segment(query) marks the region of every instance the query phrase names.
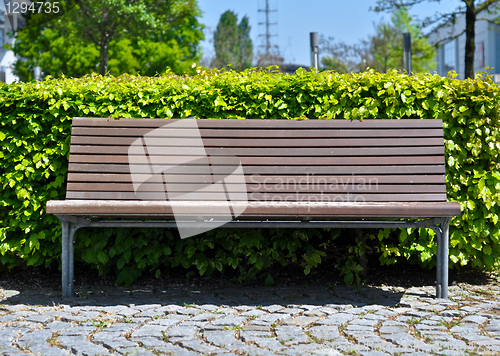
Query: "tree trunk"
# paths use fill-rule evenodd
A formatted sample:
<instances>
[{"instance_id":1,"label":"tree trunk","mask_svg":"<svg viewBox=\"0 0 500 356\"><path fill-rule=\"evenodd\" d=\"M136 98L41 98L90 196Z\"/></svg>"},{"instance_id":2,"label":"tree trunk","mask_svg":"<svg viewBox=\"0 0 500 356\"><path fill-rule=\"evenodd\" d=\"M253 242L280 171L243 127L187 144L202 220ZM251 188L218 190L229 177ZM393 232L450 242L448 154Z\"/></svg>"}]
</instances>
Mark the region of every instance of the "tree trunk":
<instances>
[{"instance_id":1,"label":"tree trunk","mask_svg":"<svg viewBox=\"0 0 500 356\"><path fill-rule=\"evenodd\" d=\"M465 79L469 78L474 79L474 65L475 43L475 34L476 12L475 7L474 0L469 0L465 1L466 5L466 27L465 31L466 35L465 54Z\"/></svg>"},{"instance_id":2,"label":"tree trunk","mask_svg":"<svg viewBox=\"0 0 500 356\"><path fill-rule=\"evenodd\" d=\"M100 51L100 68L99 70L100 74L104 76L108 71L108 58L109 46L109 42L105 41L107 42L101 42Z\"/></svg>"}]
</instances>

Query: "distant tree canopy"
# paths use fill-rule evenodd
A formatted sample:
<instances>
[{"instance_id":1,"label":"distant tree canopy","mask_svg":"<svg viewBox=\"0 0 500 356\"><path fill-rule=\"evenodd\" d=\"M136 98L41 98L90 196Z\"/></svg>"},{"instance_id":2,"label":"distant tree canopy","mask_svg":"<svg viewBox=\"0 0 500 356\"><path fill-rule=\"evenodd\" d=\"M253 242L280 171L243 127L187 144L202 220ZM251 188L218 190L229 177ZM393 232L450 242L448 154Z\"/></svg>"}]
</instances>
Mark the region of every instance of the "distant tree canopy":
<instances>
[{"instance_id":1,"label":"distant tree canopy","mask_svg":"<svg viewBox=\"0 0 500 356\"><path fill-rule=\"evenodd\" d=\"M201 13L195 0L80 0L74 8L64 15L49 22L33 26L37 19L36 15L27 17L30 27L19 31L12 49L22 60L16 62L15 71L22 81L33 80L33 70L37 65L41 68L43 75L77 77L94 72L116 75L124 73L151 75L164 72L169 67L176 73L181 74L188 70L193 62L197 61L200 56L199 42L203 39L203 26L197 21Z\"/></svg>"},{"instance_id":2,"label":"distant tree canopy","mask_svg":"<svg viewBox=\"0 0 500 356\"><path fill-rule=\"evenodd\" d=\"M391 69L403 70L403 53L402 34L406 32L410 33L412 38L412 72L428 72L435 68L434 60L436 53L435 49L427 41L418 25L413 22L405 7L396 11L391 18L391 23L381 23L375 26L375 33L366 40L361 40L359 44L351 45L341 42L336 43L333 38L321 39L322 52L327 54L321 61L325 69L331 69L342 73L362 71L369 67L383 73Z\"/></svg>"},{"instance_id":3,"label":"distant tree canopy","mask_svg":"<svg viewBox=\"0 0 500 356\"><path fill-rule=\"evenodd\" d=\"M457 37L461 35L465 32L466 37L465 42L465 51L464 55L465 61L465 78L474 78L474 64L475 42L475 27L476 21L480 20L477 15L484 11L496 11L500 5L500 0L486 0L477 2L474 0L460 0L463 5L458 7L453 11L443 14L436 14L435 16L424 19L423 26L428 26L435 25L433 32L441 28L455 23L458 16L465 15L465 29ZM377 5L373 10L378 12L383 11L387 11L391 12L404 7L410 7L417 4L428 2L440 2L440 0L377 0ZM492 22L499 24L498 19ZM452 38L444 38L445 41Z\"/></svg>"},{"instance_id":4,"label":"distant tree canopy","mask_svg":"<svg viewBox=\"0 0 500 356\"><path fill-rule=\"evenodd\" d=\"M253 50L253 45L250 36L250 29L248 17L244 16L238 25L237 15L233 12L229 10L221 15L217 28L214 34L215 57L212 63L212 67L222 68L228 65L233 69L237 71L241 71L252 66Z\"/></svg>"}]
</instances>

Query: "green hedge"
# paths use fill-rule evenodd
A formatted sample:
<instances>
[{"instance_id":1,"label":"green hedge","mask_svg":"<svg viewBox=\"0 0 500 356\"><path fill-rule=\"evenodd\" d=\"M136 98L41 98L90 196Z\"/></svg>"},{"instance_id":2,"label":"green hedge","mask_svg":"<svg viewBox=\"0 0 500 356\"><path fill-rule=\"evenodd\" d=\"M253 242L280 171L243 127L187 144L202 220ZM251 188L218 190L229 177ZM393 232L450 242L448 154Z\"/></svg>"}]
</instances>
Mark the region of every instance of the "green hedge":
<instances>
[{"instance_id":1,"label":"green hedge","mask_svg":"<svg viewBox=\"0 0 500 356\"><path fill-rule=\"evenodd\" d=\"M408 118L443 119L445 132L448 191L448 200L461 202L463 215L452 220L450 250L452 264L491 269L500 264L499 223L500 164L497 152L500 148L498 113L500 109L499 89L488 77L462 81L430 75L407 76L394 72L383 74L371 72L341 75L334 72L299 72L292 76L271 71L221 72L214 70L191 76L166 75L158 77L123 76L115 77L88 76L77 79L56 79L2 86L0 102L0 182L2 189L0 200L0 262L10 267L23 263L29 265L49 265L60 260L60 226L56 217L45 214L46 201L53 199L64 199L67 164L72 117L186 117L232 119L403 119ZM201 274L232 267L252 277L274 263L300 263L306 272L330 255L339 231L285 231L277 229L247 230L217 230L190 239L180 240L175 231L143 230L82 229L77 234L75 256L104 272L117 272L119 282L129 283L145 270L159 271L160 266L197 266ZM435 248L434 232L423 229L368 231L368 251L378 255L382 264L389 264L403 258L430 268L435 265ZM356 257L364 252L364 245L357 240L336 264L350 284L359 269Z\"/></svg>"}]
</instances>

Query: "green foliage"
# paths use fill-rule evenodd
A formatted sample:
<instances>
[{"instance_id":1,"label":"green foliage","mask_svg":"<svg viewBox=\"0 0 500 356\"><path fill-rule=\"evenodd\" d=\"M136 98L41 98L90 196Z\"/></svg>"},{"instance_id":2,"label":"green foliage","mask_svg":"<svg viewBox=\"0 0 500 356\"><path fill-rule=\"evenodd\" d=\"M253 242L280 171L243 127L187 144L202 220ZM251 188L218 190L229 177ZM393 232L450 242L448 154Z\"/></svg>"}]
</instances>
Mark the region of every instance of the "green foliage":
<instances>
[{"instance_id":1,"label":"green foliage","mask_svg":"<svg viewBox=\"0 0 500 356\"><path fill-rule=\"evenodd\" d=\"M296 75L284 75L272 70L260 71L248 70L241 73L214 70L206 72L193 68L198 74L194 76L178 76L171 73L151 78L125 75L118 77L87 76L79 79L48 78L41 82L17 83L0 86L0 186L0 263L12 267L21 263L34 266L59 263L61 254L61 227L55 216L45 214L46 201L64 198L72 117L187 117L227 119L402 119L409 118L444 120L448 199L462 203L463 215L452 220L450 230L450 253L452 266L467 265L490 269L500 264L500 233L498 220L500 212L500 161L499 88L488 78L460 81L428 74L419 74L409 77L393 71L381 75L372 71L346 75L330 72L308 72L299 70ZM338 233L320 230L299 230L265 229L243 230L220 229L187 239L179 239L176 230L136 229L82 229L77 232L75 257L104 273L115 273L119 283L130 283L144 271L151 271L158 276L162 267L196 267L203 276L233 268L244 278L263 278L269 286L274 281L265 270L277 262L283 265L298 264L307 273L330 255ZM381 264L392 264L404 258L426 267L434 267L436 249L434 232L423 229L369 230L367 245L354 240L337 265L347 283L356 283L359 270L358 258L365 253L378 255Z\"/></svg>"},{"instance_id":2,"label":"green foliage","mask_svg":"<svg viewBox=\"0 0 500 356\"><path fill-rule=\"evenodd\" d=\"M33 68L39 65L44 76L60 77L64 75L70 77L77 77L96 72L118 75L125 73L147 75L151 76L164 73L169 68L176 73L182 74L189 72L190 65L200 59L199 42L203 37L202 26L197 22L200 13L195 0L185 1L178 0L166 2L151 0L144 0L131 2L127 0L81 0L76 7L63 16L38 26L32 24L39 20L36 16L26 19L30 27L18 32L13 48L14 53L26 59L15 63L15 71L22 81L33 80Z\"/></svg>"},{"instance_id":3,"label":"green foliage","mask_svg":"<svg viewBox=\"0 0 500 356\"><path fill-rule=\"evenodd\" d=\"M397 10L391 18L392 24L382 23L376 26L376 34L371 38L373 62L369 66L381 72L387 72L388 69L397 69L404 70L403 59L402 34L405 32L410 33L412 41L411 45L412 55L412 72L416 73L423 72L429 72L436 67L434 60L437 51L429 44L420 27L413 21L406 8L402 7Z\"/></svg>"},{"instance_id":4,"label":"green foliage","mask_svg":"<svg viewBox=\"0 0 500 356\"><path fill-rule=\"evenodd\" d=\"M218 68L222 68L229 65L234 71L241 71L252 66L253 46L250 36L250 31L249 20L247 16L243 17L239 24L237 22L237 15L233 12L229 10L221 15L216 31L214 33L214 44L216 56L214 60L213 65Z\"/></svg>"}]
</instances>

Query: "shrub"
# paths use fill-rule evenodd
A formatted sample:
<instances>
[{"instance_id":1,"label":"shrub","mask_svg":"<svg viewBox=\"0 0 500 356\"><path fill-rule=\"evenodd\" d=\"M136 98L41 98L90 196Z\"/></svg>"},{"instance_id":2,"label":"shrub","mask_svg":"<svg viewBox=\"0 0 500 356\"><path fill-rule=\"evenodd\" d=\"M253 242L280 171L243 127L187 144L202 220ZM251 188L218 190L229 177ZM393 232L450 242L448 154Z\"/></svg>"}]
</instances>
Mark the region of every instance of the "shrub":
<instances>
[{"instance_id":1,"label":"shrub","mask_svg":"<svg viewBox=\"0 0 500 356\"><path fill-rule=\"evenodd\" d=\"M394 72L381 74L371 71L355 74L298 71L295 75L283 75L272 70L236 72L199 71L196 76L177 76L170 73L156 77L124 76L116 77L87 76L77 79L47 79L41 82L18 83L1 86L0 109L0 164L2 192L0 196L0 262L11 267L21 263L47 266L61 258L60 226L56 217L44 213L47 200L64 198L72 117L131 117L249 119L403 119L407 118L440 119L444 121L448 200L461 202L463 215L452 219L450 234L450 257L453 265L468 265L489 269L499 265L500 257L499 207L500 177L498 152L500 148L498 112L500 108L499 89L487 76L464 81L427 74L408 76ZM339 235L337 231L231 230L222 229L184 240L177 239L174 231L146 230L81 229L77 234L75 256L103 272L118 272L118 282L130 283L145 270L159 271L160 266L196 266L201 274L232 267L253 277L274 263L301 263L306 273L320 262L327 252L327 241ZM379 255L381 264L391 264L402 258L430 267L434 266L436 249L433 231L422 229L368 231L371 242L366 248ZM354 258L363 253L364 245L355 242L343 262L336 265L351 283L359 268Z\"/></svg>"}]
</instances>

